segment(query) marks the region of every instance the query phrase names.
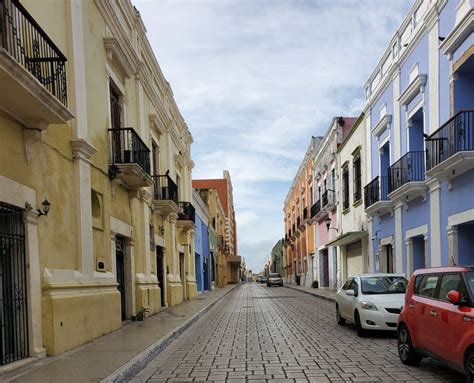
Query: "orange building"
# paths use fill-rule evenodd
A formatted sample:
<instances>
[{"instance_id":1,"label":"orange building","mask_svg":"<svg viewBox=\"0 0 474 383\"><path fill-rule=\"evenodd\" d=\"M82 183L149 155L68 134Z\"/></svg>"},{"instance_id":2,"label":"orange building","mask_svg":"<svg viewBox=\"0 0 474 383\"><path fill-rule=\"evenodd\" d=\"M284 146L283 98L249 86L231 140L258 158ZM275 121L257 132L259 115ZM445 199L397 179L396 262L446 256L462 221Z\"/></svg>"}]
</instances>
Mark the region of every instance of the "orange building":
<instances>
[{"instance_id":1,"label":"orange building","mask_svg":"<svg viewBox=\"0 0 474 383\"><path fill-rule=\"evenodd\" d=\"M226 255L226 260L229 268L228 273L229 277L228 281L231 283L236 283L240 278L241 258L238 254L237 249L237 229L233 199L233 189L229 171L225 170L222 179L211 179L193 180L192 183L193 188L198 190L207 189L213 189L217 191L222 205L223 206L226 219L224 242L224 247Z\"/></svg>"},{"instance_id":2,"label":"orange building","mask_svg":"<svg viewBox=\"0 0 474 383\"><path fill-rule=\"evenodd\" d=\"M310 286L312 283L313 270L316 262L314 258L315 252L315 239L314 226L310 222L311 215L310 210L313 203L313 159L315 151L318 149L322 139L321 137L312 137L305 155L300 165L284 203L285 243L287 282Z\"/></svg>"}]
</instances>

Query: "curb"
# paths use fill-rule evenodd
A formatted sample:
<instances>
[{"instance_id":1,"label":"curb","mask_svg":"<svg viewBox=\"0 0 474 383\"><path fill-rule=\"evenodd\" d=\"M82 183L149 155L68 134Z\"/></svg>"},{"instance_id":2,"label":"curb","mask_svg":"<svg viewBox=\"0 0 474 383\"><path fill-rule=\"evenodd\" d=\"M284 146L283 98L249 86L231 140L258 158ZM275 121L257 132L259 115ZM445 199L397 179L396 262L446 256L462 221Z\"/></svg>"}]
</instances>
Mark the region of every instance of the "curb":
<instances>
[{"instance_id":1,"label":"curb","mask_svg":"<svg viewBox=\"0 0 474 383\"><path fill-rule=\"evenodd\" d=\"M321 295L317 293L296 288L291 286L286 285L283 287L297 291L299 291L303 293L305 293L324 300L335 303L336 301L336 299L323 295Z\"/></svg>"},{"instance_id":2,"label":"curb","mask_svg":"<svg viewBox=\"0 0 474 383\"><path fill-rule=\"evenodd\" d=\"M170 333L157 341L138 354L105 378L101 380L101 383L117 383L128 382L133 377L161 352L176 338L180 335L216 304L220 300L236 288L240 284L235 284L233 287L197 312L191 316L184 322Z\"/></svg>"}]
</instances>

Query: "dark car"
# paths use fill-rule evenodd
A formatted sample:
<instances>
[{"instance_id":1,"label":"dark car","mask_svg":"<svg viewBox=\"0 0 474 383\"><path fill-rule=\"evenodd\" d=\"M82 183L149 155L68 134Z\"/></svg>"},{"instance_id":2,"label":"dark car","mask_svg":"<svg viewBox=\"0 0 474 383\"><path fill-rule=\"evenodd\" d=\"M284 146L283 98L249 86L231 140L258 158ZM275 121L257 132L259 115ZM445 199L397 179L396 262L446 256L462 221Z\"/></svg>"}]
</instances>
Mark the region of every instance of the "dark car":
<instances>
[{"instance_id":1,"label":"dark car","mask_svg":"<svg viewBox=\"0 0 474 383\"><path fill-rule=\"evenodd\" d=\"M267 281L267 285L268 287L274 285L279 286L283 286L283 280L279 273L270 273Z\"/></svg>"},{"instance_id":2,"label":"dark car","mask_svg":"<svg viewBox=\"0 0 474 383\"><path fill-rule=\"evenodd\" d=\"M260 283L267 283L268 279L266 276L262 276L260 279Z\"/></svg>"}]
</instances>

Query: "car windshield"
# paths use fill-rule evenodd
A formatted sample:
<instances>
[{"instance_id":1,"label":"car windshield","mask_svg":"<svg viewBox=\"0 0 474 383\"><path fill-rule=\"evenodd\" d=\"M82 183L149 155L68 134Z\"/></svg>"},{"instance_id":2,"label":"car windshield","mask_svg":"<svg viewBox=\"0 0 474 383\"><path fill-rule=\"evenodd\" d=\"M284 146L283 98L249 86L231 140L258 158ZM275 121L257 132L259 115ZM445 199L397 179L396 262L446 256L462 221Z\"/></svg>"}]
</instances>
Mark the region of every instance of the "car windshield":
<instances>
[{"instance_id":1,"label":"car windshield","mask_svg":"<svg viewBox=\"0 0 474 383\"><path fill-rule=\"evenodd\" d=\"M278 278L281 276L277 273L270 273L269 277L272 278Z\"/></svg>"},{"instance_id":2,"label":"car windshield","mask_svg":"<svg viewBox=\"0 0 474 383\"><path fill-rule=\"evenodd\" d=\"M374 276L372 277L365 277L361 278L362 292L364 294L370 295L371 294L405 294L408 281L404 277L398 276Z\"/></svg>"}]
</instances>

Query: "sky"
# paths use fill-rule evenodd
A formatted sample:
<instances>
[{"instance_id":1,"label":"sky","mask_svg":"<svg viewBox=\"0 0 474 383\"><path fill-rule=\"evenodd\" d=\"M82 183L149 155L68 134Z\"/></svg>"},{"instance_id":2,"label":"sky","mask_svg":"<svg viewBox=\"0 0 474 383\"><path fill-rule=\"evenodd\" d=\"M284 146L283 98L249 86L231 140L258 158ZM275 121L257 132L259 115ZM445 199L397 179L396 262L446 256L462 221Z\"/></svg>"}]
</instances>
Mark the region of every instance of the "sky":
<instances>
[{"instance_id":1,"label":"sky","mask_svg":"<svg viewBox=\"0 0 474 383\"><path fill-rule=\"evenodd\" d=\"M247 268L255 272L261 271L276 242L284 236L283 203L312 136L324 135L334 116L358 116L364 105L364 85L414 0L286 0L248 0L180 1L132 0L142 16L150 42L164 75L171 85L176 102L193 136L192 157L195 163L193 178L221 178L224 168L230 171L233 185L238 235L238 253L245 257Z\"/></svg>"}]
</instances>

